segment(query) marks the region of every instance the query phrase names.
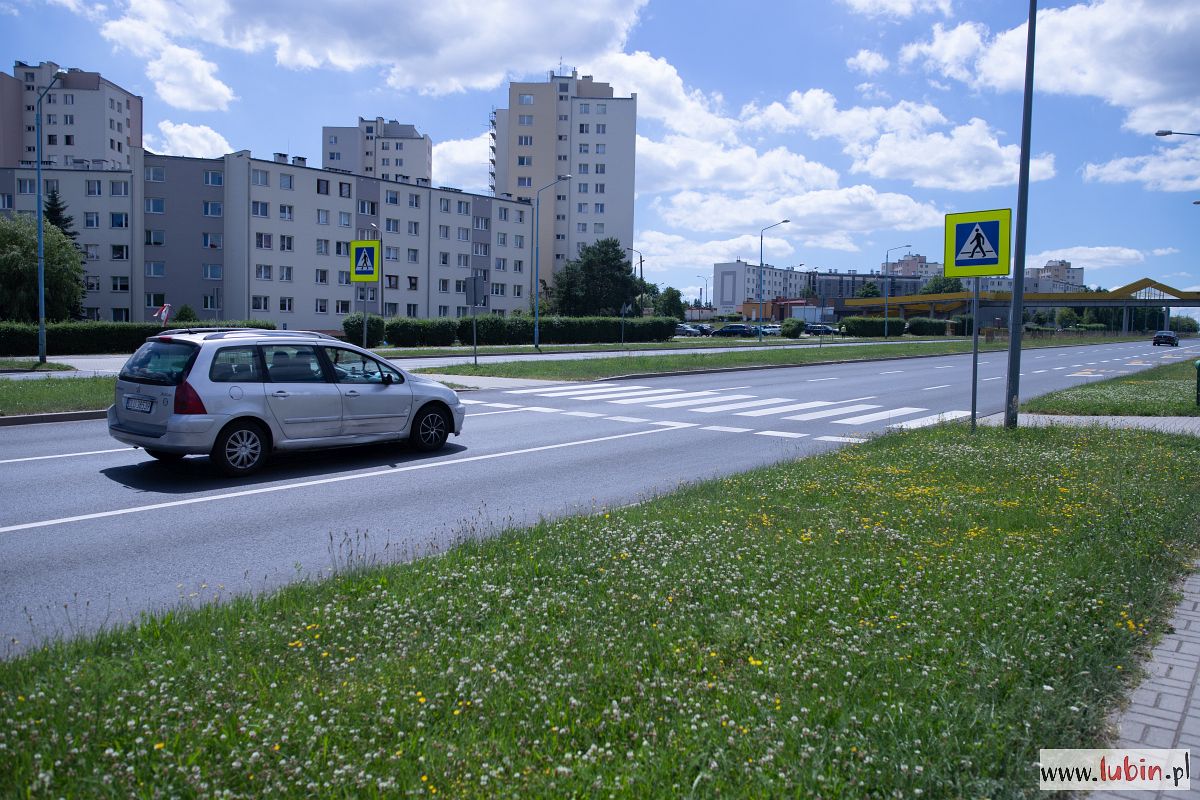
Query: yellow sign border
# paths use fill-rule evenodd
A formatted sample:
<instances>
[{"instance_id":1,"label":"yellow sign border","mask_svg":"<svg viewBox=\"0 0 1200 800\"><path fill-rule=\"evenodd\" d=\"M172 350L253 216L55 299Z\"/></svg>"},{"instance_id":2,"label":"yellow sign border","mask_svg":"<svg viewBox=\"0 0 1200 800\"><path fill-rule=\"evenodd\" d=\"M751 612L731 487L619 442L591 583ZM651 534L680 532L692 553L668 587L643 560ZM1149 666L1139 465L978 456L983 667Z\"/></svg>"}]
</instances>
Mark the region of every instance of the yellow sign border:
<instances>
[{"instance_id":1,"label":"yellow sign border","mask_svg":"<svg viewBox=\"0 0 1200 800\"><path fill-rule=\"evenodd\" d=\"M380 266L381 244L378 240L355 240L350 242L350 250L351 282L378 282L380 278ZM356 255L359 250L365 247L373 250L373 273L369 276L359 275L356 269Z\"/></svg>"},{"instance_id":2,"label":"yellow sign border","mask_svg":"<svg viewBox=\"0 0 1200 800\"><path fill-rule=\"evenodd\" d=\"M1011 270L1011 208L982 211L945 214L944 247L944 275L949 278L966 277L1009 276ZM955 237L955 226L966 223L989 222L998 220L1000 229L999 240L996 244L998 260L996 265L958 266L955 261L957 256Z\"/></svg>"}]
</instances>

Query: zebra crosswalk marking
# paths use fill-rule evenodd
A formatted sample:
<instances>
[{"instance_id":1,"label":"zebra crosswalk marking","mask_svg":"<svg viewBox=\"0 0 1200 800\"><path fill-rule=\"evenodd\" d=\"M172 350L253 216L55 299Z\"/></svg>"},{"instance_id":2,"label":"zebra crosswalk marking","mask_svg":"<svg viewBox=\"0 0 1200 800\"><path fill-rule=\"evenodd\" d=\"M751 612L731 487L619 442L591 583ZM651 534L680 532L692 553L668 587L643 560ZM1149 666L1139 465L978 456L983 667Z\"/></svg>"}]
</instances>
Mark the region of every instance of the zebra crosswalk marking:
<instances>
[{"instance_id":1,"label":"zebra crosswalk marking","mask_svg":"<svg viewBox=\"0 0 1200 800\"><path fill-rule=\"evenodd\" d=\"M858 404L802 414L785 417L783 418L789 420L805 421L830 417L846 414L851 414L859 411L863 411L880 408L880 406L875 404Z\"/></svg>"},{"instance_id":2,"label":"zebra crosswalk marking","mask_svg":"<svg viewBox=\"0 0 1200 800\"><path fill-rule=\"evenodd\" d=\"M810 435L806 433L791 432L785 431L763 430L765 431L758 431L755 435L794 439L805 438Z\"/></svg>"},{"instance_id":3,"label":"zebra crosswalk marking","mask_svg":"<svg viewBox=\"0 0 1200 800\"><path fill-rule=\"evenodd\" d=\"M887 427L899 429L914 429L934 425L971 415L969 411L959 410L955 410L897 423Z\"/></svg>"},{"instance_id":4,"label":"zebra crosswalk marking","mask_svg":"<svg viewBox=\"0 0 1200 800\"><path fill-rule=\"evenodd\" d=\"M904 416L925 411L929 409L917 407L902 407L900 408L887 410L846 419L833 420L833 424L853 425L866 424L895 417Z\"/></svg>"},{"instance_id":5,"label":"zebra crosswalk marking","mask_svg":"<svg viewBox=\"0 0 1200 800\"><path fill-rule=\"evenodd\" d=\"M721 395L714 391L697 391L695 392L681 392L670 396L673 398L704 398L700 402L708 402L717 399L722 399ZM613 400L609 400L606 402L617 404L632 404L645 402L645 397L628 398ZM671 407L669 406L656 406L659 407Z\"/></svg>"},{"instance_id":6,"label":"zebra crosswalk marking","mask_svg":"<svg viewBox=\"0 0 1200 800\"><path fill-rule=\"evenodd\" d=\"M668 402L657 403L650 403L648 407L657 408L672 408L706 404L718 399L723 400L739 400L752 398L755 396L749 395L744 395L735 394L731 395L721 395L717 397L707 397L682 400L672 400Z\"/></svg>"},{"instance_id":7,"label":"zebra crosswalk marking","mask_svg":"<svg viewBox=\"0 0 1200 800\"><path fill-rule=\"evenodd\" d=\"M584 385L574 384L567 384L556 386L542 386L530 388L507 390L505 394L534 394L557 391L568 390L582 390L603 387L610 387L618 384L608 382L606 383L589 383Z\"/></svg>"},{"instance_id":8,"label":"zebra crosswalk marking","mask_svg":"<svg viewBox=\"0 0 1200 800\"><path fill-rule=\"evenodd\" d=\"M701 408L695 408L690 410L699 413L714 413L745 408L757 407L782 403L794 402L792 398L767 398L769 399L754 400L735 403L729 403L720 405Z\"/></svg>"},{"instance_id":9,"label":"zebra crosswalk marking","mask_svg":"<svg viewBox=\"0 0 1200 800\"><path fill-rule=\"evenodd\" d=\"M754 410L735 412L735 415L753 417L764 416L774 414L779 414L806 409L834 405L834 401L808 401L810 402L799 403Z\"/></svg>"},{"instance_id":10,"label":"zebra crosswalk marking","mask_svg":"<svg viewBox=\"0 0 1200 800\"><path fill-rule=\"evenodd\" d=\"M609 393L615 391L644 389L649 387L637 385L628 385L618 389L615 385L607 385L601 387L591 386L584 388L579 387L567 389L562 388L537 392L538 396L549 397L558 397L585 396Z\"/></svg>"}]
</instances>

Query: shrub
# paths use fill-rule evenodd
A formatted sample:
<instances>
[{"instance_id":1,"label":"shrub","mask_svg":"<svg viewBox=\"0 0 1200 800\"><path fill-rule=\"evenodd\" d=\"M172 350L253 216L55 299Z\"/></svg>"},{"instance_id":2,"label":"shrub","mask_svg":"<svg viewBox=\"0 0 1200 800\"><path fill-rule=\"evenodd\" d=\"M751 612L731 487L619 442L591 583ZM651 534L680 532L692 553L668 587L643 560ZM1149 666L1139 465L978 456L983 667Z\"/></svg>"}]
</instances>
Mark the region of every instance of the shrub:
<instances>
[{"instance_id":1,"label":"shrub","mask_svg":"<svg viewBox=\"0 0 1200 800\"><path fill-rule=\"evenodd\" d=\"M920 336L944 336L946 332L947 321L943 320L924 317L913 317L908 320L908 332Z\"/></svg>"},{"instance_id":2,"label":"shrub","mask_svg":"<svg viewBox=\"0 0 1200 800\"><path fill-rule=\"evenodd\" d=\"M799 338L804 331L806 324L804 320L796 318L790 318L785 320L781 324L781 336L788 338Z\"/></svg>"},{"instance_id":3,"label":"shrub","mask_svg":"<svg viewBox=\"0 0 1200 800\"><path fill-rule=\"evenodd\" d=\"M842 320L846 335L860 337L882 337L884 333L884 317L849 317ZM904 320L899 318L889 318L887 322L887 330L888 336L902 336L904 329Z\"/></svg>"},{"instance_id":4,"label":"shrub","mask_svg":"<svg viewBox=\"0 0 1200 800\"><path fill-rule=\"evenodd\" d=\"M342 327L346 340L351 343L361 345L363 341L363 314L359 311L346 316L343 320ZM368 315L367 330L367 347L376 347L384 340L385 328L385 322L383 318L375 315Z\"/></svg>"},{"instance_id":5,"label":"shrub","mask_svg":"<svg viewBox=\"0 0 1200 800\"><path fill-rule=\"evenodd\" d=\"M161 333L163 328L159 323L82 321L78 322L48 323L46 327L46 347L48 355L78 355L134 352L149 337ZM21 356L38 355L38 326L34 323L0 322L0 356ZM259 320L205 321L199 327L248 328L252 327L274 329L275 323ZM169 325L168 329L186 327L186 324Z\"/></svg>"}]
</instances>

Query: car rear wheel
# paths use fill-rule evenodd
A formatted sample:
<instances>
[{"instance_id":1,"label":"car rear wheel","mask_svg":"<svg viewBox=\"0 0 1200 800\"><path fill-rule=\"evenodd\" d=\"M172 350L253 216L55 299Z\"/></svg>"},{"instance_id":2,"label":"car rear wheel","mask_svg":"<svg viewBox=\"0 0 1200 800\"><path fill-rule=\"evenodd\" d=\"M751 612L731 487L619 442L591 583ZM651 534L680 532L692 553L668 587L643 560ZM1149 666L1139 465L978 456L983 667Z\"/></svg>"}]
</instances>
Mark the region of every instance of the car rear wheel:
<instances>
[{"instance_id":1,"label":"car rear wheel","mask_svg":"<svg viewBox=\"0 0 1200 800\"><path fill-rule=\"evenodd\" d=\"M183 458L185 454L152 449L146 449L145 452L152 457L157 460L165 462L177 462Z\"/></svg>"},{"instance_id":2,"label":"car rear wheel","mask_svg":"<svg viewBox=\"0 0 1200 800\"><path fill-rule=\"evenodd\" d=\"M412 425L411 441L414 448L422 452L431 452L440 449L447 440L450 430L450 425L446 415L443 411L437 408L426 408L419 412Z\"/></svg>"},{"instance_id":3,"label":"car rear wheel","mask_svg":"<svg viewBox=\"0 0 1200 800\"><path fill-rule=\"evenodd\" d=\"M269 454L269 446L262 428L257 424L250 422L235 422L226 427L218 436L211 453L211 459L218 469L227 475L235 477L247 475L259 469L265 462Z\"/></svg>"}]
</instances>

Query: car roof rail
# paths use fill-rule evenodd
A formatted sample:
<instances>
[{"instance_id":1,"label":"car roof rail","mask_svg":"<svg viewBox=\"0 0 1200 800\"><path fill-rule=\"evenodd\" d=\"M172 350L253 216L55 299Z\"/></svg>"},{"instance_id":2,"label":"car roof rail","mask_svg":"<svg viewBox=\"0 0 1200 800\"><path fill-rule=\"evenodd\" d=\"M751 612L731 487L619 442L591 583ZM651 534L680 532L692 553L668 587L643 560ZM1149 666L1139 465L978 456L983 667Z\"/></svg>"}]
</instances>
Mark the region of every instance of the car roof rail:
<instances>
[{"instance_id":1,"label":"car roof rail","mask_svg":"<svg viewBox=\"0 0 1200 800\"><path fill-rule=\"evenodd\" d=\"M220 339L243 335L249 338L289 337L294 338L318 338L336 340L338 338L318 331L296 330L260 329L252 328L237 328L235 329L224 329L213 332L205 336L205 340Z\"/></svg>"}]
</instances>

